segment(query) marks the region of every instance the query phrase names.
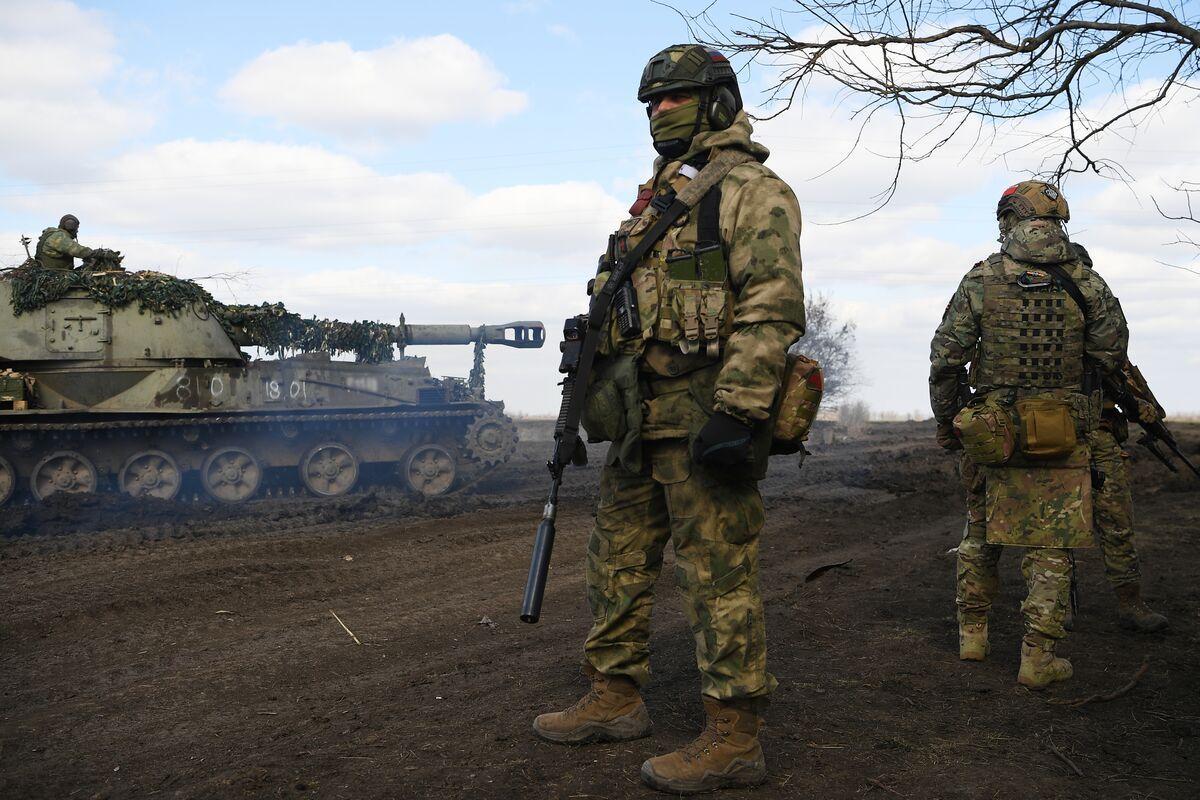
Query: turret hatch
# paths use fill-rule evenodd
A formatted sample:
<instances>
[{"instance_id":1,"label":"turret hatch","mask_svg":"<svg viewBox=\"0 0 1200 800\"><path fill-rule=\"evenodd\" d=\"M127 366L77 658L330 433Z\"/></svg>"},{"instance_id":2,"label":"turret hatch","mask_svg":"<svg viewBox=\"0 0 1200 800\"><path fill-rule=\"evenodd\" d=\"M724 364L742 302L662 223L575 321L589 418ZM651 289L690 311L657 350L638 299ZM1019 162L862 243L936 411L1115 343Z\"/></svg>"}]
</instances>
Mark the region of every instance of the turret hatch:
<instances>
[{"instance_id":1,"label":"turret hatch","mask_svg":"<svg viewBox=\"0 0 1200 800\"><path fill-rule=\"evenodd\" d=\"M112 342L112 313L100 304L85 298L65 298L44 308L46 350L60 358L103 358L105 345Z\"/></svg>"}]
</instances>

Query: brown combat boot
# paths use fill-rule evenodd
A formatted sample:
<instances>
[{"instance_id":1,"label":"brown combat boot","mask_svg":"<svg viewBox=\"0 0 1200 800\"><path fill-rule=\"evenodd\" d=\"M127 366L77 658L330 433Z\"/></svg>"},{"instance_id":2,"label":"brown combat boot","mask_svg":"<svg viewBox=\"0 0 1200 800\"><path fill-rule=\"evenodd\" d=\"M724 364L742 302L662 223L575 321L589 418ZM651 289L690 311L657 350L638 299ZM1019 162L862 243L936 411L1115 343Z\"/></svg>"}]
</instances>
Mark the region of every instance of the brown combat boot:
<instances>
[{"instance_id":1,"label":"brown combat boot","mask_svg":"<svg viewBox=\"0 0 1200 800\"><path fill-rule=\"evenodd\" d=\"M1134 583L1114 587L1118 600L1118 614L1119 624L1124 628L1141 632L1153 632L1161 630L1167 627L1169 623L1165 616L1155 612L1148 607L1141 598L1140 584Z\"/></svg>"},{"instance_id":2,"label":"brown combat boot","mask_svg":"<svg viewBox=\"0 0 1200 800\"><path fill-rule=\"evenodd\" d=\"M707 720L705 728L695 740L675 752L649 759L642 764L641 775L644 782L655 789L678 794L689 794L729 787L754 786L766 779L765 759L757 736L763 719L756 711L764 705L764 700L719 701L708 697L702 697Z\"/></svg>"},{"instance_id":3,"label":"brown combat boot","mask_svg":"<svg viewBox=\"0 0 1200 800\"><path fill-rule=\"evenodd\" d=\"M1041 689L1055 682L1068 680L1073 674L1073 668L1069 660L1055 656L1052 642L1031 644L1028 640L1023 640L1021 650L1021 658L1018 683L1032 689Z\"/></svg>"},{"instance_id":4,"label":"brown combat boot","mask_svg":"<svg viewBox=\"0 0 1200 800\"><path fill-rule=\"evenodd\" d=\"M976 622L959 622L960 660L971 661L983 661L990 652L990 645L988 641L988 624L986 620Z\"/></svg>"},{"instance_id":5,"label":"brown combat boot","mask_svg":"<svg viewBox=\"0 0 1200 800\"><path fill-rule=\"evenodd\" d=\"M565 711L539 715L532 724L535 734L551 742L567 744L582 744L601 741L620 741L640 738L650 734L651 720L635 683L625 676L606 676L587 664L582 671L591 681L591 690Z\"/></svg>"}]
</instances>

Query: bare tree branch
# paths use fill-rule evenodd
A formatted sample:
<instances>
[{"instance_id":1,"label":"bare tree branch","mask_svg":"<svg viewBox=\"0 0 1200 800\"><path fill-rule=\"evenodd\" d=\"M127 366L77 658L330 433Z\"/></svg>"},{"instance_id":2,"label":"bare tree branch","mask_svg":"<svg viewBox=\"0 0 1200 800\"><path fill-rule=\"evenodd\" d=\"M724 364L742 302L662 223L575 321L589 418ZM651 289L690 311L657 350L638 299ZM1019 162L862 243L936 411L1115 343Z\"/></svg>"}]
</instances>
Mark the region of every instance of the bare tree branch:
<instances>
[{"instance_id":1,"label":"bare tree branch","mask_svg":"<svg viewBox=\"0 0 1200 800\"><path fill-rule=\"evenodd\" d=\"M774 70L766 93L767 119L785 112L815 78L831 79L861 101L853 114L866 117L885 106L922 114L923 126L900 126L896 152L900 161L925 159L957 136L1015 124L1054 111L1062 117L1056 128L1020 147L1045 153L1041 176L1058 181L1069 173L1086 172L1128 179L1120 163L1097 154L1100 138L1127 133L1164 104L1199 97L1200 35L1196 5L1183 0L1155 4L1118 0L796 0L790 10L777 9L764 20L736 15L728 30L715 22L708 6L693 15L681 12L697 39ZM891 184L881 195L884 204L893 196L901 167L899 162ZM797 36L788 32L789 26L803 31Z\"/></svg>"}]
</instances>

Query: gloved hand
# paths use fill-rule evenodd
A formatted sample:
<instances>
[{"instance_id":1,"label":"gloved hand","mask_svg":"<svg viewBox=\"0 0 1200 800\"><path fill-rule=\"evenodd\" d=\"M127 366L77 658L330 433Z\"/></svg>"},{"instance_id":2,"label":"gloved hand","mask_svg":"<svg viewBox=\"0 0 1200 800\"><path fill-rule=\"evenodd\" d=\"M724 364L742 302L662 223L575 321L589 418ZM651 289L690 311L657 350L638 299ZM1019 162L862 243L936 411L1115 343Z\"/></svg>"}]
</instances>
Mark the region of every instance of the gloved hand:
<instances>
[{"instance_id":1,"label":"gloved hand","mask_svg":"<svg viewBox=\"0 0 1200 800\"><path fill-rule=\"evenodd\" d=\"M1138 416L1141 421L1146 424L1151 424L1159 420L1157 408L1153 404L1148 401L1137 398Z\"/></svg>"},{"instance_id":2,"label":"gloved hand","mask_svg":"<svg viewBox=\"0 0 1200 800\"><path fill-rule=\"evenodd\" d=\"M123 270L121 264L122 256L120 251L111 250L106 248L94 248L91 254L84 259L82 264L85 268L94 269L100 269L112 271Z\"/></svg>"},{"instance_id":3,"label":"gloved hand","mask_svg":"<svg viewBox=\"0 0 1200 800\"><path fill-rule=\"evenodd\" d=\"M937 426L936 438L939 446L949 451L954 451L963 449L963 445L956 433L952 422L940 422Z\"/></svg>"},{"instance_id":4,"label":"gloved hand","mask_svg":"<svg viewBox=\"0 0 1200 800\"><path fill-rule=\"evenodd\" d=\"M752 459L752 428L729 414L718 411L712 414L695 439L692 449L693 460L699 464L716 467L733 468L749 465Z\"/></svg>"}]
</instances>

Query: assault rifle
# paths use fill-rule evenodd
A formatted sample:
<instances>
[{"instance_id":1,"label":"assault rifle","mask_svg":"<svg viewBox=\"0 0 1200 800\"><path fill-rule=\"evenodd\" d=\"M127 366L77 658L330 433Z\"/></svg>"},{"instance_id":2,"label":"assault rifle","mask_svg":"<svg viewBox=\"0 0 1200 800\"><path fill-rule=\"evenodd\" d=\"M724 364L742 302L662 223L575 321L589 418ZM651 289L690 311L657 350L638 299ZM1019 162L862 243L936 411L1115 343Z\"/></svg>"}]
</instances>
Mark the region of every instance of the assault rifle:
<instances>
[{"instance_id":1,"label":"assault rifle","mask_svg":"<svg viewBox=\"0 0 1200 800\"><path fill-rule=\"evenodd\" d=\"M522 604L520 620L532 624L539 620L554 539L558 495L564 469L568 463L586 463L586 452L579 433L583 396L588 387L598 347L607 327L610 313L619 290L627 283L637 265L671 225L696 205L703 196L736 166L753 158L738 150L720 151L678 194L657 195L651 203L660 215L632 248L625 250L628 239L621 238L614 254L615 259L604 265L611 270L603 285L595 284L587 314L569 318L564 325L564 340L560 346L563 356L558 370L565 376L562 382L562 399L554 433L554 450L547 465L551 475L551 485L547 502L535 536L534 547Z\"/></svg>"},{"instance_id":2,"label":"assault rifle","mask_svg":"<svg viewBox=\"0 0 1200 800\"><path fill-rule=\"evenodd\" d=\"M538 526L521 611L521 621L535 624L539 618L554 539L558 496L564 470L569 463L579 466L587 464L586 448L578 433L582 399L595 355L595 342L590 348L586 363L583 356L589 332L589 316L585 314L566 319L564 326L564 338L559 348L562 353L559 370L564 376L562 383L562 399L554 434L554 449L547 464L552 480L542 519Z\"/></svg>"},{"instance_id":3,"label":"assault rifle","mask_svg":"<svg viewBox=\"0 0 1200 800\"><path fill-rule=\"evenodd\" d=\"M1178 472L1176 465L1159 449L1158 444L1162 443L1195 474L1200 478L1200 469L1188 459L1165 424L1165 411L1156 399L1137 366L1127 361L1120 373L1105 378L1103 384L1104 393L1115 402L1126 419L1139 425L1145 431L1138 441L1172 472ZM1139 408L1142 403L1150 404L1156 412L1156 418L1148 423L1142 419Z\"/></svg>"}]
</instances>

